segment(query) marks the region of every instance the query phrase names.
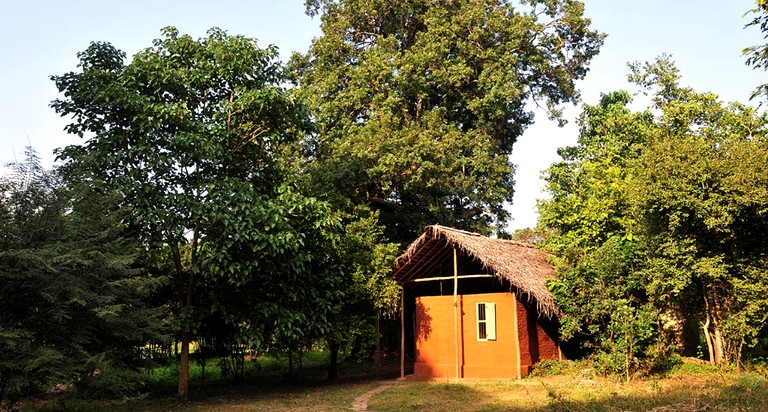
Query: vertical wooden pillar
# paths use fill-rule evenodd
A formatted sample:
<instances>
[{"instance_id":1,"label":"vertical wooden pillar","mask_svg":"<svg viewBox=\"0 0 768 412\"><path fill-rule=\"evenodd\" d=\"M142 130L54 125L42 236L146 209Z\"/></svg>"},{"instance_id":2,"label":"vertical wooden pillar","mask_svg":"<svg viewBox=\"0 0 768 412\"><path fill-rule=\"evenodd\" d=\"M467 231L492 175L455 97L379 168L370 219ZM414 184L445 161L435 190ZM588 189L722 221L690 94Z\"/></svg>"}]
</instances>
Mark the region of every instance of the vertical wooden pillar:
<instances>
[{"instance_id":1,"label":"vertical wooden pillar","mask_svg":"<svg viewBox=\"0 0 768 412\"><path fill-rule=\"evenodd\" d=\"M459 360L459 337L458 318L459 314L458 301L458 287L457 252L455 246L453 249L453 258L454 280L454 290L453 294L454 306L454 327L455 349L455 371L456 381L458 382L460 377Z\"/></svg>"},{"instance_id":2,"label":"vertical wooden pillar","mask_svg":"<svg viewBox=\"0 0 768 412\"><path fill-rule=\"evenodd\" d=\"M521 346L519 333L519 329L518 304L516 293L512 292L513 300L513 306L514 328L514 332L513 337L515 344L515 353L517 365L517 378L520 379L522 378L521 352Z\"/></svg>"},{"instance_id":3,"label":"vertical wooden pillar","mask_svg":"<svg viewBox=\"0 0 768 412\"><path fill-rule=\"evenodd\" d=\"M405 322L404 299L404 293L405 285L402 285L401 294L401 334L400 357L400 377L402 380L405 376L404 370L405 360Z\"/></svg>"}]
</instances>

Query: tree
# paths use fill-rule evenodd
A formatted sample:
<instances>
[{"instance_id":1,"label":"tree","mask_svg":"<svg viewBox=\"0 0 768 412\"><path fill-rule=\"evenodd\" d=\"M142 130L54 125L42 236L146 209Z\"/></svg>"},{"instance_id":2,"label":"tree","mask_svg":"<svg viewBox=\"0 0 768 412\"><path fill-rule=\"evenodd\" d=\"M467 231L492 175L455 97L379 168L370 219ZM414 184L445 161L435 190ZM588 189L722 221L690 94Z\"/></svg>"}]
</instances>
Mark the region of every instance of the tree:
<instances>
[{"instance_id":1,"label":"tree","mask_svg":"<svg viewBox=\"0 0 768 412\"><path fill-rule=\"evenodd\" d=\"M613 236L623 237L631 234L632 217L627 214L626 187L630 162L640 154L646 141L655 128L653 114L649 111L634 113L627 107L631 101L631 95L625 90L602 95L597 106L585 105L579 120L580 132L577 146L562 148L557 151L563 160L550 166L545 173L546 189L552 198L538 203L540 230L548 229L555 231L555 236L548 237L545 243L546 248L568 257L582 255L595 250Z\"/></svg>"},{"instance_id":2,"label":"tree","mask_svg":"<svg viewBox=\"0 0 768 412\"><path fill-rule=\"evenodd\" d=\"M512 199L514 166L508 161L514 142L534 119L526 104L529 100L544 101L556 117L558 104L575 101L578 96L574 82L586 75L588 62L596 55L604 36L589 29L590 20L583 16L583 5L576 1L525 1L518 7L506 1L407 1L307 0L308 13L321 15L323 35L314 40L307 55L295 55L291 63L302 92L311 105L318 129L306 145L312 159L311 173L320 191L335 192L353 204L363 204L379 211L388 239L398 242L413 240L426 224L440 223L485 232L495 220L501 226L508 216L502 205Z\"/></svg>"},{"instance_id":3,"label":"tree","mask_svg":"<svg viewBox=\"0 0 768 412\"><path fill-rule=\"evenodd\" d=\"M768 44L761 44L744 48L742 52L747 57L746 64L756 69L768 70ZM768 1L764 0L756 0L756 8L748 11L754 15L752 19L746 26L748 27L757 26L763 34L764 39L768 38ZM768 97L768 83L757 86L751 97L753 99L761 95L764 98Z\"/></svg>"},{"instance_id":4,"label":"tree","mask_svg":"<svg viewBox=\"0 0 768 412\"><path fill-rule=\"evenodd\" d=\"M767 269L764 254L767 245L760 233L767 228L768 194L765 186L768 181L765 165L768 160L767 116L739 103L724 105L713 93L697 93L690 88L679 86L676 76L668 76L662 62L633 66L633 78L657 89L655 103L662 112L659 122L659 133L650 140L638 160L630 187L630 204L642 227L642 235L647 243L648 259L643 270L649 294L657 305L671 305L686 311L701 323L711 362L715 364L740 362L743 348L762 331L768 310L756 311L753 306L765 301L757 296L768 288L761 274Z\"/></svg>"},{"instance_id":5,"label":"tree","mask_svg":"<svg viewBox=\"0 0 768 412\"><path fill-rule=\"evenodd\" d=\"M637 270L642 260L642 248L633 234L636 230L634 219L628 208L628 181L632 174L631 163L640 155L647 140L655 129L653 114L649 111L633 113L628 107L632 97L625 90L602 95L598 106L585 105L579 120L580 130L577 146L562 148L558 151L563 160L550 166L545 173L546 189L551 197L539 203L539 231L548 231L549 235L543 239L543 247L557 253L556 264L558 278L549 285L561 310L561 333L564 340L576 337L594 348L604 371L622 372L629 378L631 372L642 366L657 333L658 311L648 303L643 281Z\"/></svg>"},{"instance_id":6,"label":"tree","mask_svg":"<svg viewBox=\"0 0 768 412\"><path fill-rule=\"evenodd\" d=\"M768 313L762 293L768 289L765 279L765 242L759 234L766 229L765 211L768 206L766 163L766 115L738 103L724 105L713 93L698 93L679 84L680 75L670 59L664 56L653 62L632 64L630 79L652 98L652 107L636 114L625 108L630 96L623 92L604 96L599 107L586 106L581 119L581 132L578 146L560 150L564 159L547 170L547 188L553 198L540 203L541 227L553 231L544 246L558 252L558 279L550 286L563 310L562 331L566 337L586 330L599 345L607 337L613 344L618 333L628 337L621 346L604 346L609 354L643 346L653 355L652 336L658 336L656 354L663 354L669 342L682 340L680 328L665 328L670 325L700 324L712 364L739 362L745 348L753 347L764 333Z\"/></svg>"},{"instance_id":7,"label":"tree","mask_svg":"<svg viewBox=\"0 0 768 412\"><path fill-rule=\"evenodd\" d=\"M117 197L112 193L100 193L71 174L44 170L30 148L27 159L15 167L28 178L25 185L7 187L0 191L0 209L4 217L0 233L0 372L0 407L5 396L12 401L19 396L42 392L57 384L73 384L88 393L102 378L114 382L109 389L111 395L135 394L145 382L138 372L140 347L162 340L165 330L163 306L152 304L150 299L167 280L148 271L138 251L138 241L120 222L123 216L117 207ZM93 373L95 369L102 371L97 377Z\"/></svg>"},{"instance_id":8,"label":"tree","mask_svg":"<svg viewBox=\"0 0 768 412\"><path fill-rule=\"evenodd\" d=\"M189 346L198 313L194 296L204 278L218 278L235 285L248 283L255 276L271 273L273 279L288 274L270 272L267 264L285 259L280 267L296 275L307 274L302 232L282 227L295 216L304 216L308 209L315 216L314 200L294 193L287 177L285 150L304 133L308 125L304 110L291 93L280 86L285 82L274 47L260 48L254 40L212 28L206 37L196 40L169 27L151 47L136 54L127 65L124 53L106 43L94 43L78 56L80 71L51 77L65 97L52 101L52 107L63 116L72 116L73 121L65 130L88 138L84 145L64 148L62 157L90 172L94 182L119 192L131 226L139 232L146 248L166 254L173 265L181 344L179 398L188 397ZM323 231L330 223L318 222L311 227ZM285 296L279 293L271 298L276 305Z\"/></svg>"},{"instance_id":9,"label":"tree","mask_svg":"<svg viewBox=\"0 0 768 412\"><path fill-rule=\"evenodd\" d=\"M381 348L381 319L393 318L397 317L400 304L400 287L389 274L391 270L391 265L398 253L398 244L384 242L383 228L378 222L378 214L361 205L351 212L344 214L345 231L338 246L339 257L344 263L347 273L351 275L344 289L344 299L334 309L334 326L327 337L331 353L331 361L329 369L329 379L335 379L337 370L336 365L338 353L342 345L350 347L349 356L359 356L358 349L366 350L362 342L371 340L377 351L374 355L376 362L380 362ZM370 320L374 320L373 327Z\"/></svg>"}]
</instances>

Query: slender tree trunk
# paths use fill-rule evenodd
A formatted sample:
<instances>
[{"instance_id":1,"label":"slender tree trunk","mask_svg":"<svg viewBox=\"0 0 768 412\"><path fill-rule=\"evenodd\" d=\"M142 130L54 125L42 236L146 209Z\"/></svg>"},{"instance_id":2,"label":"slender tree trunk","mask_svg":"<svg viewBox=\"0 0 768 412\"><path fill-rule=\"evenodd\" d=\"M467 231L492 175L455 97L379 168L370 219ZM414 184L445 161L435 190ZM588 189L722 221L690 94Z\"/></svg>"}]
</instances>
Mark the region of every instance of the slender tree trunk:
<instances>
[{"instance_id":1,"label":"slender tree trunk","mask_svg":"<svg viewBox=\"0 0 768 412\"><path fill-rule=\"evenodd\" d=\"M714 322L714 343L715 355L716 363L718 366L723 364L725 360L724 347L724 342L721 331L718 326L718 322Z\"/></svg>"},{"instance_id":2,"label":"slender tree trunk","mask_svg":"<svg viewBox=\"0 0 768 412\"><path fill-rule=\"evenodd\" d=\"M178 390L178 398L181 400L187 400L189 392L189 369L190 347L191 332L188 324L191 310L194 284L195 279L192 273L184 269L178 243L173 243L171 247L171 251L176 271L177 284L179 295L181 319L182 323L181 340L181 347L180 370ZM191 264L194 266L196 259L196 253L198 238L196 230L191 243Z\"/></svg>"},{"instance_id":3,"label":"slender tree trunk","mask_svg":"<svg viewBox=\"0 0 768 412\"><path fill-rule=\"evenodd\" d=\"M181 346L180 373L179 378L178 395L179 399L184 400L188 399L189 375L189 367L190 331L186 328L182 331Z\"/></svg>"},{"instance_id":4,"label":"slender tree trunk","mask_svg":"<svg viewBox=\"0 0 768 412\"><path fill-rule=\"evenodd\" d=\"M328 380L331 381L335 380L338 376L338 355L340 347L339 342L334 339L329 344L330 354L328 374Z\"/></svg>"},{"instance_id":5,"label":"slender tree trunk","mask_svg":"<svg viewBox=\"0 0 768 412\"><path fill-rule=\"evenodd\" d=\"M377 312L375 320L376 336L376 345L374 353L374 363L376 367L380 367L382 362L383 354L381 346L381 334L380 317L381 319L380 313Z\"/></svg>"},{"instance_id":6,"label":"slender tree trunk","mask_svg":"<svg viewBox=\"0 0 768 412\"><path fill-rule=\"evenodd\" d=\"M703 331L704 333L708 351L709 359L710 364L715 365L715 358L713 344L709 330L710 322L709 314L707 314L706 321L702 326Z\"/></svg>"},{"instance_id":7,"label":"slender tree trunk","mask_svg":"<svg viewBox=\"0 0 768 412\"><path fill-rule=\"evenodd\" d=\"M724 360L724 343L719 325L718 306L715 298L704 290L704 296L706 315L706 321L704 327L705 337L707 341L710 358L710 364L720 366Z\"/></svg>"}]
</instances>

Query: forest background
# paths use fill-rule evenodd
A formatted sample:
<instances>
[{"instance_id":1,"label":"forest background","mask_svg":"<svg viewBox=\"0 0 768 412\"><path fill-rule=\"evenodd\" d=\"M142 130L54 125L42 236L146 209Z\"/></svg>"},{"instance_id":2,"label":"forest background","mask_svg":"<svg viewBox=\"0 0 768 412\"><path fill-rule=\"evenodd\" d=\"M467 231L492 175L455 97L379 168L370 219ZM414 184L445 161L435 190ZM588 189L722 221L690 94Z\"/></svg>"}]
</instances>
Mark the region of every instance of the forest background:
<instances>
[{"instance_id":1,"label":"forest background","mask_svg":"<svg viewBox=\"0 0 768 412\"><path fill-rule=\"evenodd\" d=\"M132 57L109 43L95 41L78 53L78 63L49 77L61 94L48 101L77 142L62 140L59 165L51 170L32 145L10 167L3 182L0 275L2 298L0 404L68 380L87 394L107 379L125 393L145 390L145 361L179 362L179 398L188 397L190 357L230 357L234 376L241 376L246 354L279 351L293 356L320 345L330 352L329 378L335 377L338 354L354 354L379 345L378 319L395 315L400 291L387 276L393 257L428 224L436 223L529 241L555 252L558 278L549 285L560 304L563 339L577 339L606 373L651 373L669 366L681 354L695 354L721 367L765 356L768 283L764 239L768 205L765 113L740 103L723 103L717 95L689 87L673 59L665 54L628 67L631 92L606 88L599 98L586 102L576 120L577 138L544 173L548 196L540 202L538 227L509 234L509 205L515 192L514 158L522 132L547 118L563 124L566 105L581 102L577 87L606 40L578 1L399 3L308 1L306 12L323 22L309 49L281 62L276 48L215 28L198 38L169 27ZM737 57L760 71L768 57L759 40ZM744 24L765 33L765 5L759 2ZM760 103L766 91L759 81L744 88ZM532 104L542 108L535 119Z\"/></svg>"}]
</instances>

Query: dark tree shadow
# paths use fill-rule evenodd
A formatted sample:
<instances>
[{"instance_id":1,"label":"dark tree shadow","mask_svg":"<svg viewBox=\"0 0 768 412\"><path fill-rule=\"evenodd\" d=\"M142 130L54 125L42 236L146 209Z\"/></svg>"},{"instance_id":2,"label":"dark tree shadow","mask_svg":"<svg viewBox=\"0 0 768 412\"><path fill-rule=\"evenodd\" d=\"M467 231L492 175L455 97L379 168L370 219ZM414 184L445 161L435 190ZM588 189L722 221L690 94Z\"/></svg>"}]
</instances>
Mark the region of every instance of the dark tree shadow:
<instances>
[{"instance_id":1,"label":"dark tree shadow","mask_svg":"<svg viewBox=\"0 0 768 412\"><path fill-rule=\"evenodd\" d=\"M416 303L416 330L417 336L416 338L419 343L425 342L423 341L428 340L432 332L432 326L431 328L432 318L429 312L429 308L425 307L421 301L417 300Z\"/></svg>"}]
</instances>

